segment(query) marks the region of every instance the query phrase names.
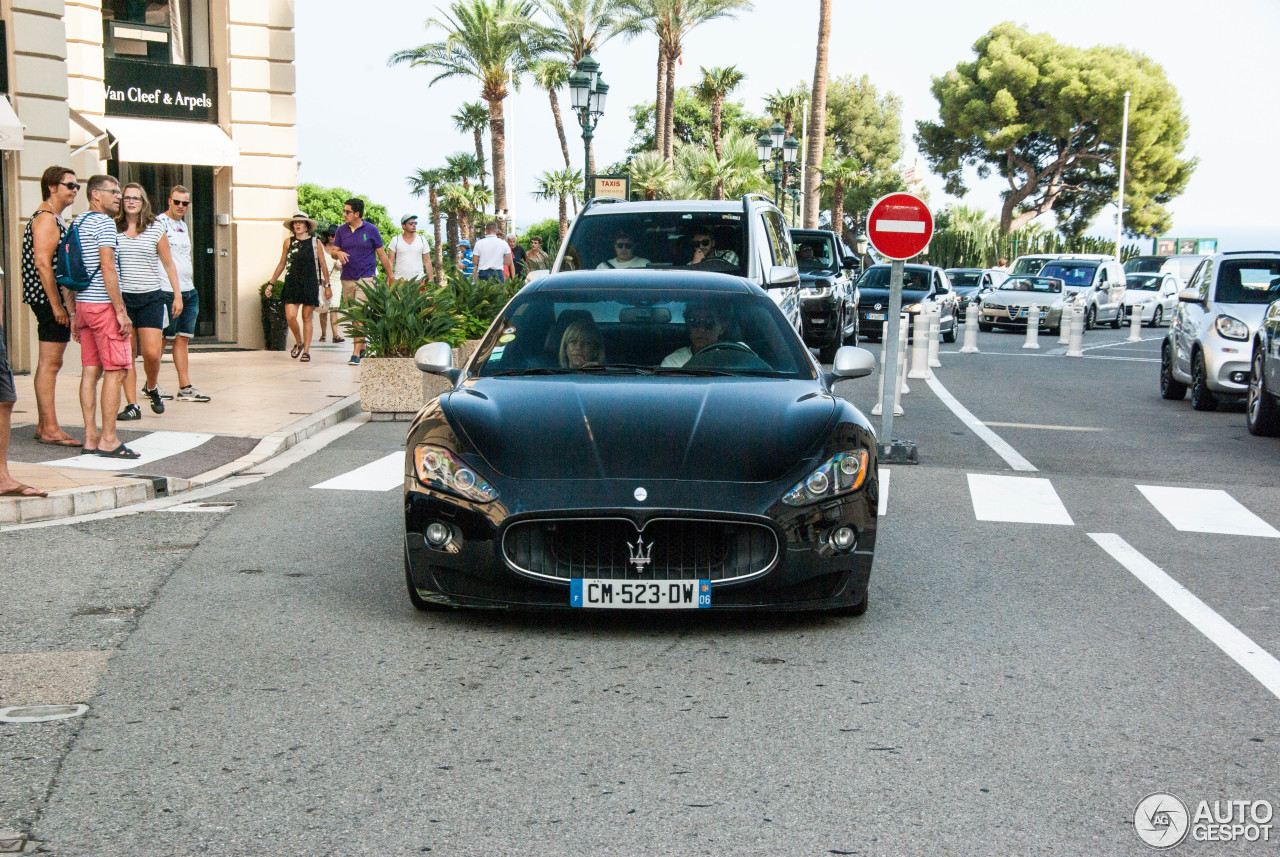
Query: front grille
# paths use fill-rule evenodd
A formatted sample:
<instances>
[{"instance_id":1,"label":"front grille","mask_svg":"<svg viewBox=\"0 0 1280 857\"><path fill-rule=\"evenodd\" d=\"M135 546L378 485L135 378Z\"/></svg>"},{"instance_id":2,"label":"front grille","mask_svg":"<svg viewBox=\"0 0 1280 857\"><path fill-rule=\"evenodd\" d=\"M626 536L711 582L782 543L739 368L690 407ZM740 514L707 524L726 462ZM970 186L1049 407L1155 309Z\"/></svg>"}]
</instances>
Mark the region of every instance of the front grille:
<instances>
[{"instance_id":1,"label":"front grille","mask_svg":"<svg viewBox=\"0 0 1280 857\"><path fill-rule=\"evenodd\" d=\"M984 310L1003 312L1008 310L1007 306L989 302L982 305Z\"/></svg>"},{"instance_id":2,"label":"front grille","mask_svg":"<svg viewBox=\"0 0 1280 857\"><path fill-rule=\"evenodd\" d=\"M708 580L726 582L756 576L770 570L777 560L780 545L772 529L764 525L743 522L694 519L658 519L648 522L641 532L626 518L594 518L586 519L548 519L517 522L506 529L501 543L505 560L520 572L564 582L577 577L613 580Z\"/></svg>"}]
</instances>

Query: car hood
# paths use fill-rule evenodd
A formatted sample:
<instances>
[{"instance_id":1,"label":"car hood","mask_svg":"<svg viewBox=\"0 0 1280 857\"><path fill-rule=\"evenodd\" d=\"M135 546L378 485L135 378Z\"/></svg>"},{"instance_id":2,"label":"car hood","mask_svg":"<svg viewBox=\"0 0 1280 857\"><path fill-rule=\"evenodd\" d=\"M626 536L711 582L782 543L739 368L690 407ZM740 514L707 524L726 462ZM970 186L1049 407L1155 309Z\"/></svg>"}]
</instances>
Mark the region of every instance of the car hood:
<instances>
[{"instance_id":1,"label":"car hood","mask_svg":"<svg viewBox=\"0 0 1280 857\"><path fill-rule=\"evenodd\" d=\"M1062 301L1065 296L1061 293L1040 293L1016 291L1018 292L997 290L991 294L985 299L984 304L994 304L1014 306L1049 306Z\"/></svg>"},{"instance_id":2,"label":"car hood","mask_svg":"<svg viewBox=\"0 0 1280 857\"><path fill-rule=\"evenodd\" d=\"M799 278L802 284L811 283L818 280L825 280L833 283L840 276L838 272L828 272L813 270L815 271L800 271Z\"/></svg>"},{"instance_id":3,"label":"car hood","mask_svg":"<svg viewBox=\"0 0 1280 857\"><path fill-rule=\"evenodd\" d=\"M982 287L980 286L953 286L955 292L960 296L967 297L971 297L978 293Z\"/></svg>"},{"instance_id":4,"label":"car hood","mask_svg":"<svg viewBox=\"0 0 1280 857\"><path fill-rule=\"evenodd\" d=\"M518 479L657 479L764 482L781 478L818 442L836 410L836 400L811 381L714 378L638 378L560 376L477 379L440 399L450 422L498 474Z\"/></svg>"},{"instance_id":5,"label":"car hood","mask_svg":"<svg viewBox=\"0 0 1280 857\"><path fill-rule=\"evenodd\" d=\"M884 304L887 308L889 301L889 289L860 287L861 303L862 307L871 306L878 302ZM903 290L903 306L924 300L930 293L926 290Z\"/></svg>"}]
</instances>

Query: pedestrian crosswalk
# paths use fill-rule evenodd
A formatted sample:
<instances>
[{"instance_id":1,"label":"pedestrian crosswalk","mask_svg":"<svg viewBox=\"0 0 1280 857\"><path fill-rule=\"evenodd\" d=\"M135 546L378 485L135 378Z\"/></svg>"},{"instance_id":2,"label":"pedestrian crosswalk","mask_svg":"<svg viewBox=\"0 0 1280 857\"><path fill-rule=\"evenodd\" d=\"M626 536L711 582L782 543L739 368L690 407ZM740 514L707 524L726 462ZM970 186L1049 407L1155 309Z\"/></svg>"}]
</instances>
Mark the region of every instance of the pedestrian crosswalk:
<instances>
[{"instance_id":1,"label":"pedestrian crosswalk","mask_svg":"<svg viewBox=\"0 0 1280 857\"><path fill-rule=\"evenodd\" d=\"M980 474L968 474L968 484L976 520L1073 526L1074 522L1062 502L1049 479Z\"/></svg>"},{"instance_id":2,"label":"pedestrian crosswalk","mask_svg":"<svg viewBox=\"0 0 1280 857\"><path fill-rule=\"evenodd\" d=\"M1280 538L1280 532L1242 505L1225 491L1216 490L1138 485L1137 488L1171 525L1181 531Z\"/></svg>"},{"instance_id":3,"label":"pedestrian crosswalk","mask_svg":"<svg viewBox=\"0 0 1280 857\"><path fill-rule=\"evenodd\" d=\"M71 457L51 460L43 463L53 466L117 472L123 469L131 469L195 449L213 438L214 434L204 433L165 431L156 431L127 442L128 449L140 454L138 459L122 459L83 454Z\"/></svg>"},{"instance_id":4,"label":"pedestrian crosswalk","mask_svg":"<svg viewBox=\"0 0 1280 857\"><path fill-rule=\"evenodd\" d=\"M384 492L400 487L403 483L405 471L404 466L405 456L403 452L396 452L355 469L312 486L315 489Z\"/></svg>"}]
</instances>

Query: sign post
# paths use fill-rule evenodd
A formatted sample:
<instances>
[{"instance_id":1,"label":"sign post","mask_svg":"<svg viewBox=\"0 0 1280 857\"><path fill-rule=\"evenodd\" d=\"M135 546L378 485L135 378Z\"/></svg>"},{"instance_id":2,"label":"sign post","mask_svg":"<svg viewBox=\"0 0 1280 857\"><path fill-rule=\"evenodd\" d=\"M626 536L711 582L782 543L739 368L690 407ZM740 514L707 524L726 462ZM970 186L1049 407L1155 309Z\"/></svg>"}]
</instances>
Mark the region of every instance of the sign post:
<instances>
[{"instance_id":1,"label":"sign post","mask_svg":"<svg viewBox=\"0 0 1280 857\"><path fill-rule=\"evenodd\" d=\"M896 442L893 437L894 393L899 382L896 373L905 260L917 255L927 247L933 233L933 217L927 205L915 195L904 193L893 193L883 197L874 204L869 212L867 234L869 241L879 254L892 260L886 328L882 332L886 348L882 373L894 372L892 383L882 385L880 448L881 456L886 462L913 463L917 460L914 444Z\"/></svg>"}]
</instances>

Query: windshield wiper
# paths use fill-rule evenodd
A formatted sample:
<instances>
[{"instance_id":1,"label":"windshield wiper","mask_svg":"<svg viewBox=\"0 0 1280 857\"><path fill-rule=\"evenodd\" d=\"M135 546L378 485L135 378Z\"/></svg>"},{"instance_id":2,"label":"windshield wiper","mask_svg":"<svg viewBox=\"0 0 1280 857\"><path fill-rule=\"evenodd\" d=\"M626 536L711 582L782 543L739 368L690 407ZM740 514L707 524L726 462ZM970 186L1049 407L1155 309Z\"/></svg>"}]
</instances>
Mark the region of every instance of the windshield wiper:
<instances>
[{"instance_id":1,"label":"windshield wiper","mask_svg":"<svg viewBox=\"0 0 1280 857\"><path fill-rule=\"evenodd\" d=\"M651 375L654 367L636 364L608 363L610 364L591 364L565 371L588 373L607 373L616 372L626 374L632 374Z\"/></svg>"},{"instance_id":2,"label":"windshield wiper","mask_svg":"<svg viewBox=\"0 0 1280 857\"><path fill-rule=\"evenodd\" d=\"M506 377L528 375L549 375L570 374L579 370L559 367L540 367L538 368L529 368L503 371L494 373L490 377Z\"/></svg>"},{"instance_id":3,"label":"windshield wiper","mask_svg":"<svg viewBox=\"0 0 1280 857\"><path fill-rule=\"evenodd\" d=\"M670 367L659 367L652 371L658 374L669 374L695 376L722 376L731 377L740 374L739 373L716 369L706 368Z\"/></svg>"}]
</instances>

